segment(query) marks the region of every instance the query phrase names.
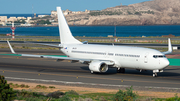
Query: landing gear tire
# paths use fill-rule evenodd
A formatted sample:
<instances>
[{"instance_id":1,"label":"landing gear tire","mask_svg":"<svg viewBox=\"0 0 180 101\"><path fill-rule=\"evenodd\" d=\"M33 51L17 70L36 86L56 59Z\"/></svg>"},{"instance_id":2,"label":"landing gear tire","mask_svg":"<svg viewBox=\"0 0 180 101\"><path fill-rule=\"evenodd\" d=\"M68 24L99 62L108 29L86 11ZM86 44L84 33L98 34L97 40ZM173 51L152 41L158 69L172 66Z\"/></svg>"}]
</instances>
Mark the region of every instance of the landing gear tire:
<instances>
[{"instance_id":1,"label":"landing gear tire","mask_svg":"<svg viewBox=\"0 0 180 101\"><path fill-rule=\"evenodd\" d=\"M92 74L95 72L91 71L91 75Z\"/></svg>"},{"instance_id":2,"label":"landing gear tire","mask_svg":"<svg viewBox=\"0 0 180 101\"><path fill-rule=\"evenodd\" d=\"M125 73L125 68L119 68L121 69L117 69L117 73Z\"/></svg>"},{"instance_id":3,"label":"landing gear tire","mask_svg":"<svg viewBox=\"0 0 180 101\"><path fill-rule=\"evenodd\" d=\"M157 77L157 73L153 73L153 77Z\"/></svg>"}]
</instances>

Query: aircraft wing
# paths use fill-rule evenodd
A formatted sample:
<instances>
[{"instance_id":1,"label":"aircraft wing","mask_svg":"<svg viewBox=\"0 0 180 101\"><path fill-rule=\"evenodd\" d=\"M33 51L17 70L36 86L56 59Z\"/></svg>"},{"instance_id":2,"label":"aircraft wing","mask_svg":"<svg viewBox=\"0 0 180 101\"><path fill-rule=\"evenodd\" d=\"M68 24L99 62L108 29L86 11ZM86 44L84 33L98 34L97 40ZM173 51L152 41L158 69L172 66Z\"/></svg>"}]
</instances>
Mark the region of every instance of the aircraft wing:
<instances>
[{"instance_id":1,"label":"aircraft wing","mask_svg":"<svg viewBox=\"0 0 180 101\"><path fill-rule=\"evenodd\" d=\"M35 44L38 44L48 46L53 47L62 48L61 44L57 45L49 44L37 43Z\"/></svg>"},{"instance_id":2,"label":"aircraft wing","mask_svg":"<svg viewBox=\"0 0 180 101\"><path fill-rule=\"evenodd\" d=\"M51 44L37 43L29 42L26 41L26 43L30 43L42 45L53 47L60 48L62 48L61 44L57 45Z\"/></svg>"},{"instance_id":3,"label":"aircraft wing","mask_svg":"<svg viewBox=\"0 0 180 101\"><path fill-rule=\"evenodd\" d=\"M66 57L58 55L39 55L25 54L21 54L15 53L14 49L12 47L9 42L8 40L7 42L8 44L12 53L17 55L20 56L32 57L43 58L57 59L57 61L68 60L72 60L70 61L74 62L89 63L93 61L101 61L107 64L108 65L114 65L114 61L109 60L95 59L90 59L76 58Z\"/></svg>"}]
</instances>

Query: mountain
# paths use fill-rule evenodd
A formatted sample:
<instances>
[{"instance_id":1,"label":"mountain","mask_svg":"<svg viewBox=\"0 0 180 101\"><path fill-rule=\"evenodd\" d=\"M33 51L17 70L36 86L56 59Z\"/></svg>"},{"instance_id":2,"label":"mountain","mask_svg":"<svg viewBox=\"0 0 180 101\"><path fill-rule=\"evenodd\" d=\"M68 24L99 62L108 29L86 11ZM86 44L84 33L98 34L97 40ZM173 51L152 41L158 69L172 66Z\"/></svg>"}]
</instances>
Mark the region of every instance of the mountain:
<instances>
[{"instance_id":1,"label":"mountain","mask_svg":"<svg viewBox=\"0 0 180 101\"><path fill-rule=\"evenodd\" d=\"M128 5L129 6L120 6L112 7L99 11L91 11L90 13L86 14L70 14L66 16L66 18L68 22L68 24L73 25L173 25L180 24L180 0L151 0L153 1L148 1L140 3Z\"/></svg>"}]
</instances>

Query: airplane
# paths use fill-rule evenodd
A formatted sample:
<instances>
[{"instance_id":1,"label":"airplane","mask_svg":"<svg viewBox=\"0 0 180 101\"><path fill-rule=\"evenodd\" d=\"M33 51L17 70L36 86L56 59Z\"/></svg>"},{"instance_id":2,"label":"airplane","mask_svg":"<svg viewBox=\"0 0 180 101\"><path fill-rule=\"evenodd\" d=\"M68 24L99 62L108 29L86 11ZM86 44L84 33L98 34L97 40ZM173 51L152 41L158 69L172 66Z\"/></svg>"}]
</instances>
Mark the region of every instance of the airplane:
<instances>
[{"instance_id":1,"label":"airplane","mask_svg":"<svg viewBox=\"0 0 180 101\"><path fill-rule=\"evenodd\" d=\"M144 70L152 70L153 72L153 77L157 77L157 73L159 72L163 72L163 68L164 70L169 64L169 62L165 55L166 54L172 53L172 47L171 42L169 37L168 42L168 51L164 52L161 52L157 50L148 48L138 47L125 46L105 45L91 44L87 44L87 42L81 42L73 37L65 18L61 9L61 7L57 7L59 29L60 39L61 43L59 45L43 44L44 45L55 47L59 48L63 53L67 55L67 57L48 56L42 55L21 54L18 55L29 57L33 57L46 58L56 59L60 61L63 60L71 60L72 63L77 62L78 62L89 65L89 69L93 75L94 72L103 73L107 72L108 68L117 68L117 72L120 73L125 73L125 68L135 69L140 71L140 72ZM10 49L13 54L17 54L13 49L8 40L7 39L8 46L9 44Z\"/></svg>"}]
</instances>

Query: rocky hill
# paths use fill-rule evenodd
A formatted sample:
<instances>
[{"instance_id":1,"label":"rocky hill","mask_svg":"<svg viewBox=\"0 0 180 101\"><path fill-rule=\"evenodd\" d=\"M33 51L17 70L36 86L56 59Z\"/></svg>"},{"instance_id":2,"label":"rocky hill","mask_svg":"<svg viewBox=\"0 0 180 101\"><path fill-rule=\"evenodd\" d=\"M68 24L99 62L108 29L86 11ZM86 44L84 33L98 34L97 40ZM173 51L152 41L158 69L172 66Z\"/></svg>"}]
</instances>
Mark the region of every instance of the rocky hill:
<instances>
[{"instance_id":1,"label":"rocky hill","mask_svg":"<svg viewBox=\"0 0 180 101\"><path fill-rule=\"evenodd\" d=\"M68 22L68 24L73 25L158 25L163 24L161 25L167 24L169 25L180 24L180 0L154 0L150 1L140 3L134 4L133 4L126 6L118 6L109 8L99 11L91 11L90 13L82 14L70 14L66 16L66 18Z\"/></svg>"}]
</instances>

